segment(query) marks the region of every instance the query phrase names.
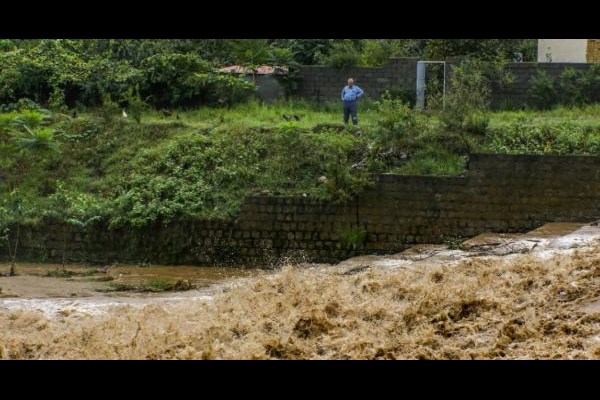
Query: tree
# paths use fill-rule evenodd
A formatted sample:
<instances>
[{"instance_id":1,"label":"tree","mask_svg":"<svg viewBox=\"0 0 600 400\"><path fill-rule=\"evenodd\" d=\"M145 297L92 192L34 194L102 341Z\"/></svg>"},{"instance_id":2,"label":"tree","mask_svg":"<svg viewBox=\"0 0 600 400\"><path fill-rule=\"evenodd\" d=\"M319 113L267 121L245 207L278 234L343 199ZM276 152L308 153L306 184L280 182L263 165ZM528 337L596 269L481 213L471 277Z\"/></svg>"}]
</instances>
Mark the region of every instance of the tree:
<instances>
[{"instance_id":1,"label":"tree","mask_svg":"<svg viewBox=\"0 0 600 400\"><path fill-rule=\"evenodd\" d=\"M235 63L252 70L253 80L255 83L255 77L256 69L260 66L267 63L271 58L271 49L267 40L261 39L241 39L234 43L233 52Z\"/></svg>"},{"instance_id":2,"label":"tree","mask_svg":"<svg viewBox=\"0 0 600 400\"><path fill-rule=\"evenodd\" d=\"M72 226L80 228L83 232L87 231L88 227L102 218L102 209L101 205L92 195L83 193L75 193L65 189L64 182L58 181L56 192L49 196L49 200L51 205L45 215L58 220L67 224L67 226ZM63 244L62 265L64 269L66 261L68 230L64 228L63 233Z\"/></svg>"},{"instance_id":3,"label":"tree","mask_svg":"<svg viewBox=\"0 0 600 400\"><path fill-rule=\"evenodd\" d=\"M9 189L7 197L3 200L3 204L0 207L0 239L6 243L9 257L10 265L8 276L14 276L16 273L16 260L20 236L20 228L24 218L24 207L18 189ZM14 230L14 234L11 242L11 230Z\"/></svg>"},{"instance_id":4,"label":"tree","mask_svg":"<svg viewBox=\"0 0 600 400\"><path fill-rule=\"evenodd\" d=\"M19 187L24 178L28 173L34 163L38 162L48 155L58 153L58 147L54 141L53 132L46 128L34 130L24 124L22 116L17 116L12 121L15 126L22 128L10 131L13 137L12 148L8 149L16 159L12 173L5 177L8 181L8 193L0 209L0 234L7 244L11 265L8 276L13 276L16 271L16 261L19 244L21 225L25 223L32 210L25 205L19 191Z\"/></svg>"},{"instance_id":5,"label":"tree","mask_svg":"<svg viewBox=\"0 0 600 400\"><path fill-rule=\"evenodd\" d=\"M515 56L515 53L522 53L524 61L534 61L535 55L531 52L532 47L535 43L535 39L426 39L423 56L428 59L432 59L443 60L447 57L456 56L468 56L482 60L491 61L503 59L510 60Z\"/></svg>"}]
</instances>

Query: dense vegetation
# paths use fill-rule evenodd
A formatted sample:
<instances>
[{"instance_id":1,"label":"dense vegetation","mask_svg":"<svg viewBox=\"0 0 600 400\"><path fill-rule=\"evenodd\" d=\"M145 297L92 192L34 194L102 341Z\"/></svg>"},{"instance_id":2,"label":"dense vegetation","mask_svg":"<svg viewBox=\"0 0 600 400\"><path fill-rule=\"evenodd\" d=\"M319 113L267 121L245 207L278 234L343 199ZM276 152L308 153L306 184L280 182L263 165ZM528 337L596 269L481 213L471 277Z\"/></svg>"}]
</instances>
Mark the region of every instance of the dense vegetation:
<instances>
[{"instance_id":1,"label":"dense vegetation","mask_svg":"<svg viewBox=\"0 0 600 400\"><path fill-rule=\"evenodd\" d=\"M598 106L538 113L529 111L495 113L471 112L458 125L454 116L417 113L398 100L384 99L380 102L363 106L361 134L334 121L341 119L337 108L318 110L308 103L299 102L264 105L254 102L228 109L208 108L166 116L155 111L145 111L140 123L122 117L118 111L109 119L103 109L73 117L47 111L23 109L0 114L0 183L7 207L18 199L5 195L18 189L20 210L31 217L52 216L83 223L94 216L108 217L113 225L126 224L142 225L150 221L166 221L179 216L228 218L235 214L245 196L254 193L309 195L344 200L368 184L370 172L388 172L428 174L458 174L463 171L465 156L471 151L552 154L597 154L600 149L600 122ZM300 121L286 121L286 115L296 115ZM327 184L319 184L319 176L328 177Z\"/></svg>"},{"instance_id":2,"label":"dense vegetation","mask_svg":"<svg viewBox=\"0 0 600 400\"><path fill-rule=\"evenodd\" d=\"M578 71L570 67L564 69L560 76L554 79L541 69L536 75L531 78L530 104L533 108L544 109L549 109L557 105L576 106L600 102L600 64L596 64L584 71Z\"/></svg>"},{"instance_id":3,"label":"dense vegetation","mask_svg":"<svg viewBox=\"0 0 600 400\"><path fill-rule=\"evenodd\" d=\"M117 40L113 39L61 40L0 40L0 104L13 103L25 97L52 108L97 106L117 102L122 108L140 99L155 107L196 107L200 105L228 105L247 99L254 89L244 80L214 73L215 67L233 63L252 68L262 64L285 65L293 67L299 64L325 63L337 66L360 65L382 65L390 56L415 56L438 59L453 55L475 55L484 60L513 59L516 53L532 58L529 50L535 41L520 39L456 39L438 40L428 39L342 40L338 39L204 40Z\"/></svg>"},{"instance_id":4,"label":"dense vegetation","mask_svg":"<svg viewBox=\"0 0 600 400\"><path fill-rule=\"evenodd\" d=\"M52 218L84 228L102 219L113 227L125 225L142 226L150 222L166 222L179 218L234 218L245 196L257 193L305 195L344 201L369 186L371 174L385 172L409 174L457 175L463 172L467 155L473 151L550 154L597 154L600 150L600 109L595 105L541 111L489 112L491 79L503 79L497 61L525 42L521 41L427 41L232 40L218 41L207 40L0 40L0 238L7 239L9 226ZM386 95L377 101L360 104L360 130L343 127L338 103L316 105L298 99L267 105L252 99L253 85L242 79L216 73L214 67L230 61L253 67L265 62L311 63L335 56L338 46L353 46L366 52L382 46L382 54L457 54L477 51L481 59L471 59L456 67L444 104L434 95L428 100L429 110L418 113L398 96ZM569 106L597 101L597 68L594 73L570 76L575 100ZM566 90L567 76L555 84ZM497 62L484 65L481 58Z\"/></svg>"}]
</instances>

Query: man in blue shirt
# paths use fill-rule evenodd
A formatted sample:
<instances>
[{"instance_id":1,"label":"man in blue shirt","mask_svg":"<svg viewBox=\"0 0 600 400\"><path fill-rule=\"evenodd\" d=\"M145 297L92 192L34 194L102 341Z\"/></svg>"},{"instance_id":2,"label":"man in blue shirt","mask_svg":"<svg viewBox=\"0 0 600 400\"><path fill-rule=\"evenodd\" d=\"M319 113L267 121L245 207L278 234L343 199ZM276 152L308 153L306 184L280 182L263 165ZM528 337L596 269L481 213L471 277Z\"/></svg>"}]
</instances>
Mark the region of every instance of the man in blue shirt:
<instances>
[{"instance_id":1,"label":"man in blue shirt","mask_svg":"<svg viewBox=\"0 0 600 400\"><path fill-rule=\"evenodd\" d=\"M353 125L358 125L357 112L357 99L361 97L365 92L357 86L354 85L354 81L351 77L348 81L348 85L344 87L341 94L341 98L343 102L344 112L344 123L347 125L350 113L352 115L352 119Z\"/></svg>"}]
</instances>

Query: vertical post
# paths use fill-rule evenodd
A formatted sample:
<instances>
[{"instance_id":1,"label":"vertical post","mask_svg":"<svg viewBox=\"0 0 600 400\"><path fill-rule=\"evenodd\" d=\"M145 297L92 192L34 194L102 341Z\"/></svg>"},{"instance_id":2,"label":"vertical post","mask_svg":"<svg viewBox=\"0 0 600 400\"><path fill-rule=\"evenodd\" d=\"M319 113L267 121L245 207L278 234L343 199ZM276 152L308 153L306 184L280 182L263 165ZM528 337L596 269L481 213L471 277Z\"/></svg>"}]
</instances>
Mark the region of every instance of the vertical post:
<instances>
[{"instance_id":1,"label":"vertical post","mask_svg":"<svg viewBox=\"0 0 600 400\"><path fill-rule=\"evenodd\" d=\"M417 68L416 91L416 109L423 109L425 102L425 72L426 74L425 66L425 62L421 61L417 61Z\"/></svg>"},{"instance_id":2,"label":"vertical post","mask_svg":"<svg viewBox=\"0 0 600 400\"><path fill-rule=\"evenodd\" d=\"M446 68L447 64L444 60L443 65L444 65L443 74L443 109L445 109L445 103L446 85Z\"/></svg>"}]
</instances>

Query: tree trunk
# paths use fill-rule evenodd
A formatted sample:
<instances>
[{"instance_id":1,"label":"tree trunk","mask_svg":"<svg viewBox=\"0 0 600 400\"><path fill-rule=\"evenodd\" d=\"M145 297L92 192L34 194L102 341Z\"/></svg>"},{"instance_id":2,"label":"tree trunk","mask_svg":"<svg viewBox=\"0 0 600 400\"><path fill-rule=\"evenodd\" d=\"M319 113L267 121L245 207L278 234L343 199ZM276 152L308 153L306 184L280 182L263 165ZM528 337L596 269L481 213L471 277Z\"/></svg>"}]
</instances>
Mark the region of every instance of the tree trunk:
<instances>
[{"instance_id":1,"label":"tree trunk","mask_svg":"<svg viewBox=\"0 0 600 400\"><path fill-rule=\"evenodd\" d=\"M67 230L63 230L63 246L62 263L62 267L64 270L65 266L66 256L67 240L67 236L68 232Z\"/></svg>"},{"instance_id":2,"label":"tree trunk","mask_svg":"<svg viewBox=\"0 0 600 400\"><path fill-rule=\"evenodd\" d=\"M10 239L8 237L7 239L9 247L9 255L11 263L9 271L8 276L11 277L16 275L16 258L19 241L20 231L20 225L17 224L17 227L15 245L11 255L10 243Z\"/></svg>"}]
</instances>

